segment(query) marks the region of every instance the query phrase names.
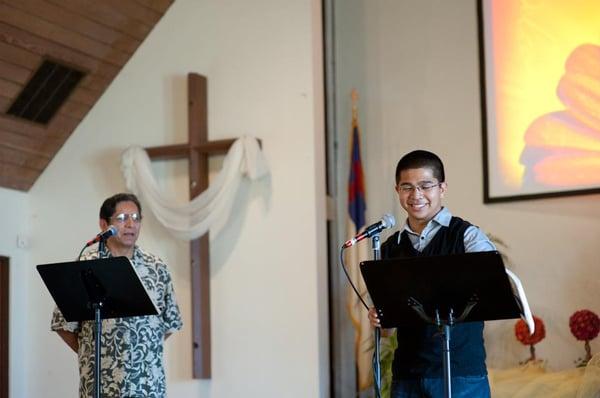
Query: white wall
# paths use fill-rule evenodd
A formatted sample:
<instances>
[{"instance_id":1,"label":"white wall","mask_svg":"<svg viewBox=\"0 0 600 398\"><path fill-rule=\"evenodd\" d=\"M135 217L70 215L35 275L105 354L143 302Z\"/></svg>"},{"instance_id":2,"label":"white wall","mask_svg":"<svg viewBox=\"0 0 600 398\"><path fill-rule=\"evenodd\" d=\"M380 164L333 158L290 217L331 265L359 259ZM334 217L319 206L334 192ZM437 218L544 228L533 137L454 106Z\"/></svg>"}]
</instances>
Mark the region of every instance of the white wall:
<instances>
[{"instance_id":1,"label":"white wall","mask_svg":"<svg viewBox=\"0 0 600 398\"><path fill-rule=\"evenodd\" d=\"M546 324L547 338L537 346L538 356L547 360L550 368L559 369L573 367L575 360L584 354L583 343L576 341L569 331L568 318L577 309L588 308L600 314L600 278L598 274L597 240L600 235L600 206L597 195L487 205L483 205L480 97L477 35L476 2L471 0L447 1L443 0L411 1L388 0L369 3L369 7L364 7L363 22L364 36L339 51L357 55L353 60L363 67L359 72L355 64L351 67L353 81L341 81L347 88L357 83L361 89L361 122L363 133L363 162L367 173L368 219L376 220L384 213L394 210L400 221L405 217L398 204L393 189L395 164L403 154L414 149L429 149L439 154L445 162L449 187L446 203L455 214L465 218L505 241L509 247L506 251L525 286L534 312L541 316ZM516 341L513 331L514 320L487 323L488 365L498 367L511 366L528 357L528 349ZM350 121L348 106L345 115L340 113L340 121L346 122L337 134L345 135ZM600 344L598 340L592 342L592 351L600 350Z\"/></svg>"},{"instance_id":2,"label":"white wall","mask_svg":"<svg viewBox=\"0 0 600 398\"><path fill-rule=\"evenodd\" d=\"M9 258L9 368L9 394L25 390L27 381L26 374L21 371L26 365L25 358L21 353L26 349L28 342L21 338L22 331L27 328L30 315L23 311L28 302L29 287L27 281L34 277L34 268L30 266L30 257L27 247L29 243L29 198L26 193L0 188L0 213L3 225L0 229L0 255ZM16 244L19 238L20 244Z\"/></svg>"},{"instance_id":3,"label":"white wall","mask_svg":"<svg viewBox=\"0 0 600 398\"><path fill-rule=\"evenodd\" d=\"M193 381L191 367L191 324L188 244L171 239L147 211L139 244L164 258L170 266L185 324L183 331L173 336L165 345L169 397L307 397L328 396L325 224L321 23L319 2L265 0L246 2L177 0L62 149L28 194L32 216L29 264L73 259L83 243L97 232L98 208L104 198L125 188L119 169L119 155L129 145L153 146L187 141L186 94L186 73L194 71L209 77L209 138L218 139L250 134L261 138L272 176L256 184L245 184L235 205L236 211L226 227L211 234L212 381ZM21 282L29 286L24 310L33 314L19 337L25 364L12 379L28 378L28 385L14 390L12 397L76 397L78 380L75 355L48 329L53 302L37 277L30 271ZM154 167L165 188L182 201L187 197L186 162L157 162ZM220 169L220 159L212 159L211 168L214 174Z\"/></svg>"}]
</instances>

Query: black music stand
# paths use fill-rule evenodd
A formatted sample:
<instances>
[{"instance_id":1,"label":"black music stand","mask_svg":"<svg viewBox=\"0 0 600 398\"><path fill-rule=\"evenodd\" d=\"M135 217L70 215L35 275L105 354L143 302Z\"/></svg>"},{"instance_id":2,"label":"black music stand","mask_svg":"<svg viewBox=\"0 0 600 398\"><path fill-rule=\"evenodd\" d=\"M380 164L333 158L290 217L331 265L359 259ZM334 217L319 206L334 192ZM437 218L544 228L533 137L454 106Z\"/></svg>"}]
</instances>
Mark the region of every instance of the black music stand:
<instances>
[{"instance_id":1,"label":"black music stand","mask_svg":"<svg viewBox=\"0 0 600 398\"><path fill-rule=\"evenodd\" d=\"M415 322L427 322L439 327L442 337L442 346L444 377L446 397L451 397L450 344L451 327L457 322L483 321L519 318L521 313L521 303L513 291L504 267L501 256L497 251L449 255L413 257L361 262L360 268L369 293L377 311L383 328L391 328Z\"/></svg>"},{"instance_id":2,"label":"black music stand","mask_svg":"<svg viewBox=\"0 0 600 398\"><path fill-rule=\"evenodd\" d=\"M113 257L83 261L37 265L37 269L46 286L65 319L70 322L77 321L94 320L95 326L95 396L100 398L100 363L102 319L150 315L157 315L159 311L149 296L133 266L127 257Z\"/></svg>"}]
</instances>

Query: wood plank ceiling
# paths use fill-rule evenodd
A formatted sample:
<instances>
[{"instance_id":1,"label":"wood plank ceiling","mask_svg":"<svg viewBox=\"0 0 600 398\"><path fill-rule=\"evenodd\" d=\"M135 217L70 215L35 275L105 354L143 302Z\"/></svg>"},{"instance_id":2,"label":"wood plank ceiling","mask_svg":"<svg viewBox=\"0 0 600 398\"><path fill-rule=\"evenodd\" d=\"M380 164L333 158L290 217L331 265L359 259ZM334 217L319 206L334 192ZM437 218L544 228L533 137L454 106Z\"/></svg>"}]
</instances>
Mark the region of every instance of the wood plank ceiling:
<instances>
[{"instance_id":1,"label":"wood plank ceiling","mask_svg":"<svg viewBox=\"0 0 600 398\"><path fill-rule=\"evenodd\" d=\"M54 156L120 71L152 29L168 9L174 0L0 0L0 186L21 191L28 191ZM48 124L40 124L5 114L44 59L50 59L86 72L85 76Z\"/></svg>"}]
</instances>

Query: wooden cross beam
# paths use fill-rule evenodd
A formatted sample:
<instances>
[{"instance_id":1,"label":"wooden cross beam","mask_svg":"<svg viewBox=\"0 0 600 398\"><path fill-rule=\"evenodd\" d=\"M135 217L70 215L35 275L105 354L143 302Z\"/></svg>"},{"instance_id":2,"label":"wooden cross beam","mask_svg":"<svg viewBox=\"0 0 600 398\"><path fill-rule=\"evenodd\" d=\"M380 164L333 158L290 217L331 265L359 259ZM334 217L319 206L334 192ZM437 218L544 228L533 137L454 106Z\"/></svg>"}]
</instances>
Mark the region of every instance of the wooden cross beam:
<instances>
[{"instance_id":1,"label":"wooden cross beam","mask_svg":"<svg viewBox=\"0 0 600 398\"><path fill-rule=\"evenodd\" d=\"M226 153L236 139L208 141L207 96L207 78L191 72L188 76L188 143L175 145L146 148L149 157L154 160L163 160L187 158L189 160L190 198L192 199L208 188L208 180L209 176L208 161L210 155ZM209 238L208 233L190 242L191 275L192 287L193 352L193 377L199 379L211 379L210 297L209 246Z\"/></svg>"}]
</instances>

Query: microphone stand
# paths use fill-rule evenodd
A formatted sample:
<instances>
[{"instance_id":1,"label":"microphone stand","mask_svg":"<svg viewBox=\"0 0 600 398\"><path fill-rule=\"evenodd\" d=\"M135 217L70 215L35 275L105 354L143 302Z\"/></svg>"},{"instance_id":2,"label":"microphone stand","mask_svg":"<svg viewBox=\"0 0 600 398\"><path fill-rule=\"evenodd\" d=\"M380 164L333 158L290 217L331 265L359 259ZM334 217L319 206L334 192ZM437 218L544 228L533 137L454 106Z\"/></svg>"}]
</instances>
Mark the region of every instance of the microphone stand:
<instances>
[{"instance_id":1,"label":"microphone stand","mask_svg":"<svg viewBox=\"0 0 600 398\"><path fill-rule=\"evenodd\" d=\"M82 277L89 299L88 306L94 310L95 317L94 320L94 346L95 350L94 355L94 398L101 398L101 346L102 324L101 311L104 304L106 293L103 287L92 272L82 272ZM102 258L102 254L105 250L105 239L101 239L98 243L98 258ZM77 261L80 261L81 256L87 245L81 251Z\"/></svg>"},{"instance_id":2,"label":"microphone stand","mask_svg":"<svg viewBox=\"0 0 600 398\"><path fill-rule=\"evenodd\" d=\"M381 396L381 364L380 351L381 329L379 326L374 329L374 367L373 372L375 393L378 398ZM371 238L371 244L373 255L373 260L381 260L381 245L379 233L375 233Z\"/></svg>"},{"instance_id":3,"label":"microphone stand","mask_svg":"<svg viewBox=\"0 0 600 398\"><path fill-rule=\"evenodd\" d=\"M101 311L103 304L103 297L96 297L92 305L95 312L94 330L95 334L95 370L94 374L95 388L94 387L95 394L95 398L101 398L101 342L102 326ZM105 249L105 240L101 238L98 248L98 256L101 257Z\"/></svg>"}]
</instances>

